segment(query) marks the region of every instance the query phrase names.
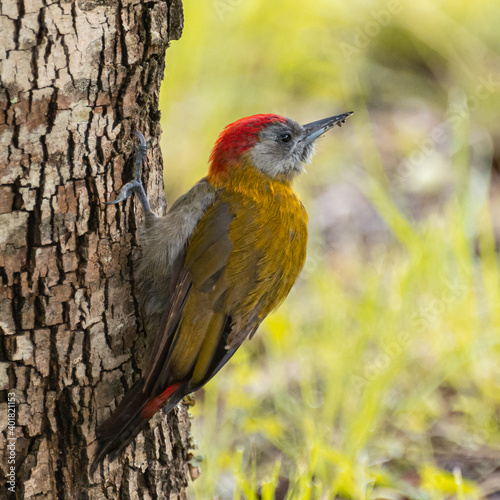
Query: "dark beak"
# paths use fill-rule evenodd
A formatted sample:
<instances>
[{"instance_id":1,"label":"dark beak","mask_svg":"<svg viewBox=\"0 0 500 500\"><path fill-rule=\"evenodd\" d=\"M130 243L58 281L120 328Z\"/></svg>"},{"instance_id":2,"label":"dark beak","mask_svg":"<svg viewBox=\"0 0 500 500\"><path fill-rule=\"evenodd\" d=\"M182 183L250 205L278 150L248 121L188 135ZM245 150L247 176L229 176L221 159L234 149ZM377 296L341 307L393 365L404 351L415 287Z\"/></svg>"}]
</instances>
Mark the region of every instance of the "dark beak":
<instances>
[{"instance_id":1,"label":"dark beak","mask_svg":"<svg viewBox=\"0 0 500 500\"><path fill-rule=\"evenodd\" d=\"M312 142L322 135L328 130L337 125L341 126L349 116L353 114L353 112L349 112L341 114L335 116L313 122L307 124L303 126L305 133L301 140L308 144Z\"/></svg>"}]
</instances>

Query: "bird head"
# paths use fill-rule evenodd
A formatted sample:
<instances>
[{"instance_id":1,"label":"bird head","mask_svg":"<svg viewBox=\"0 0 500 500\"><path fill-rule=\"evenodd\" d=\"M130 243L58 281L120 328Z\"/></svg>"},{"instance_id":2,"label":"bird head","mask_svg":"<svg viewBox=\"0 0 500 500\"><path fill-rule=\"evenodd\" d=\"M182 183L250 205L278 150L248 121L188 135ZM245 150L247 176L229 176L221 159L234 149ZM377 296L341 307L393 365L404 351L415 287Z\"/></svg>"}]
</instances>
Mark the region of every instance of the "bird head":
<instances>
[{"instance_id":1,"label":"bird head","mask_svg":"<svg viewBox=\"0 0 500 500\"><path fill-rule=\"evenodd\" d=\"M315 140L335 125L341 125L353 112L348 112L300 126L296 121L274 114L260 114L240 119L228 125L219 136L210 156L209 177L223 177L230 174L234 169L249 165L272 178L279 178L290 180L295 176L303 171L303 163L308 163L314 151Z\"/></svg>"}]
</instances>

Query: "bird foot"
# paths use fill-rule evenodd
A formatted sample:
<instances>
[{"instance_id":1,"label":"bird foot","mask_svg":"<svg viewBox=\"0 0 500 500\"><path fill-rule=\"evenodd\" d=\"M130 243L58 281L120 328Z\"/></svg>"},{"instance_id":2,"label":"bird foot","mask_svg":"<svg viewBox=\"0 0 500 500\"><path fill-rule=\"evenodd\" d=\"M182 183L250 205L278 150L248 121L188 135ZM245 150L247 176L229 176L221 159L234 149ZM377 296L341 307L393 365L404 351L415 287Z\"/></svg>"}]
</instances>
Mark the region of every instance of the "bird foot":
<instances>
[{"instance_id":1,"label":"bird foot","mask_svg":"<svg viewBox=\"0 0 500 500\"><path fill-rule=\"evenodd\" d=\"M140 144L135 146L134 160L135 162L135 175L133 180L125 184L121 189L116 199L105 203L109 205L117 204L127 199L135 192L145 212L150 213L151 211L149 203L141 178L140 173L141 165L147 149L146 141L142 133L134 131L134 134L140 139Z\"/></svg>"}]
</instances>

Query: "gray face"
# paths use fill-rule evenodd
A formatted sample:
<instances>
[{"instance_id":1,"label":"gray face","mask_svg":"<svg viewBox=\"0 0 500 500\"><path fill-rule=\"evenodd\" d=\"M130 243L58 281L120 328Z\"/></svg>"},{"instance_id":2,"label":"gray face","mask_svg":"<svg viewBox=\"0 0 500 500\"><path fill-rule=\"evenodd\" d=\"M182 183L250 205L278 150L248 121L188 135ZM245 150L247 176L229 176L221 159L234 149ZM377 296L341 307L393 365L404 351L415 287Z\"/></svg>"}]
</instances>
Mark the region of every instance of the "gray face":
<instances>
[{"instance_id":1,"label":"gray face","mask_svg":"<svg viewBox=\"0 0 500 500\"><path fill-rule=\"evenodd\" d=\"M304 171L303 163L310 162L314 149L314 142L307 143L303 140L306 135L305 129L296 122L287 118L285 123L273 123L262 130L259 135L259 142L251 149L249 154L253 164L258 168L271 177L282 175L289 179Z\"/></svg>"}]
</instances>

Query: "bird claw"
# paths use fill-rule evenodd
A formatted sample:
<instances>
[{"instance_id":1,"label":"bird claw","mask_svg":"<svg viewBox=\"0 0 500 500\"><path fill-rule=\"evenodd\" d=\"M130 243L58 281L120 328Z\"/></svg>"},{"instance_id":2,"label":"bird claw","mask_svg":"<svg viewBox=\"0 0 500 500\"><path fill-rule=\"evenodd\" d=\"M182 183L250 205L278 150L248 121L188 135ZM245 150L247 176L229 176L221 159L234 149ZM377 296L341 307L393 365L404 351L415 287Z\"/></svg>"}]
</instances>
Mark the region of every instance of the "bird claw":
<instances>
[{"instance_id":1,"label":"bird claw","mask_svg":"<svg viewBox=\"0 0 500 500\"><path fill-rule=\"evenodd\" d=\"M123 186L122 187L116 199L105 203L108 205L114 205L126 200L134 193L137 195L146 213L151 212L149 204L140 175L140 171L141 165L147 150L146 141L142 133L135 131L133 133L139 138L140 144L135 146L134 161L135 159L135 172L134 179Z\"/></svg>"},{"instance_id":2,"label":"bird claw","mask_svg":"<svg viewBox=\"0 0 500 500\"><path fill-rule=\"evenodd\" d=\"M133 134L140 140L140 144L135 146L135 155L134 153L136 166L135 176L135 180L140 181L140 168L143 159L146 154L147 146L145 138L143 134L134 130Z\"/></svg>"},{"instance_id":3,"label":"bird claw","mask_svg":"<svg viewBox=\"0 0 500 500\"><path fill-rule=\"evenodd\" d=\"M134 192L139 193L140 189L143 188L142 182L135 179L122 186L122 187L116 199L112 201L106 202L107 205L117 204L129 198Z\"/></svg>"}]
</instances>

